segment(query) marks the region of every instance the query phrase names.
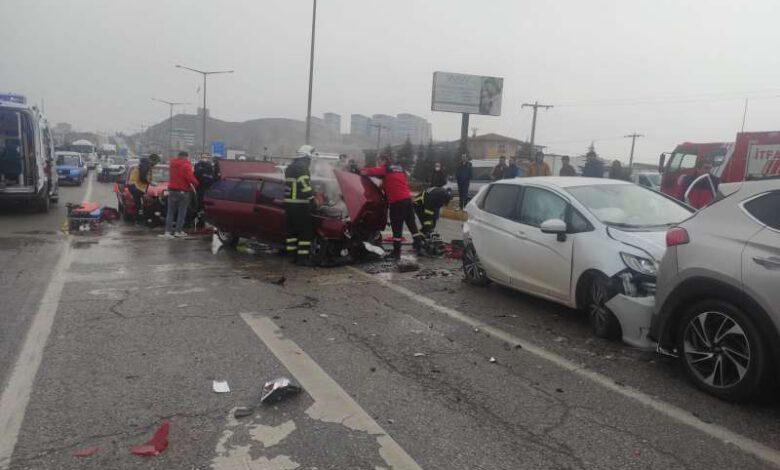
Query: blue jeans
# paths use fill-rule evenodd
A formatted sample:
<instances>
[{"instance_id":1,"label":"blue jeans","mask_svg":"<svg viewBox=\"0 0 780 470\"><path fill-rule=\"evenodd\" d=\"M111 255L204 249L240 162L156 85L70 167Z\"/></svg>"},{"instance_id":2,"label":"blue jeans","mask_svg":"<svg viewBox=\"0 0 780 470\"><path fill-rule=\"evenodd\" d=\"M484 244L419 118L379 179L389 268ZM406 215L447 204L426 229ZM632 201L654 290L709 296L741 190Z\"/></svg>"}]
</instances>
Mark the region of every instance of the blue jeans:
<instances>
[{"instance_id":1,"label":"blue jeans","mask_svg":"<svg viewBox=\"0 0 780 470\"><path fill-rule=\"evenodd\" d=\"M171 233L171 234L182 231L184 225L190 198L190 193L188 192L175 190L170 190L168 195L167 206L167 210L165 228L166 233ZM175 221L175 228L174 225L174 219Z\"/></svg>"}]
</instances>

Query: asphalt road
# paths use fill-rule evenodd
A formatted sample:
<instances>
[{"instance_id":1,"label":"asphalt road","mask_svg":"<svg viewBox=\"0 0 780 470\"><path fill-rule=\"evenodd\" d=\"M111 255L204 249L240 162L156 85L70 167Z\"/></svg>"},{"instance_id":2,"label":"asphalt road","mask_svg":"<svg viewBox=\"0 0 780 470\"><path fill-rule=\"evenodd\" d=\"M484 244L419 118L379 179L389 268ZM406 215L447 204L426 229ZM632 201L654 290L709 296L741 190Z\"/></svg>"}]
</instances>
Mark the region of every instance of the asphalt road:
<instances>
[{"instance_id":1,"label":"asphalt road","mask_svg":"<svg viewBox=\"0 0 780 470\"><path fill-rule=\"evenodd\" d=\"M112 204L111 186L94 182L81 188L63 188L60 207L46 215L0 209L0 385L0 469L140 468L177 469L338 469L413 468L440 469L678 468L695 469L772 468L780 463L780 402L731 406L693 390L672 361L591 337L585 319L571 310L499 287L475 288L462 283L456 260L422 260L424 271L398 274L383 263L328 269L289 267L274 253L224 250L208 236L169 241L157 238L158 231L119 224L104 227L100 234L66 235L60 232L66 201L78 202L91 190L90 199ZM286 375L303 385L304 393L269 407L258 404L263 381ZM129 447L144 443L164 419L170 423L170 446L157 457L131 455ZM227 380L231 392L222 395L212 391L212 380ZM232 410L242 406L253 407L251 416L235 419ZM75 450L98 447L91 457L73 457Z\"/></svg>"}]
</instances>

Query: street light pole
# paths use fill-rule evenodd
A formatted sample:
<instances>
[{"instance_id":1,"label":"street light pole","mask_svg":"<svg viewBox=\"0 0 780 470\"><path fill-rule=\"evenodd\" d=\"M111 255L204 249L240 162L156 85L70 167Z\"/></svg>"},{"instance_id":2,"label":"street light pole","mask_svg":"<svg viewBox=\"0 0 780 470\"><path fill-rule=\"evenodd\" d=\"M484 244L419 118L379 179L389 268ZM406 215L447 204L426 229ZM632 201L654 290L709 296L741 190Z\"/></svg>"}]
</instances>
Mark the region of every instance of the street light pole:
<instances>
[{"instance_id":1,"label":"street light pole","mask_svg":"<svg viewBox=\"0 0 780 470\"><path fill-rule=\"evenodd\" d=\"M310 58L308 93L307 116L306 121L305 144L310 144L311 124L312 88L313 90L313 68L315 41L316 15L317 0L313 0L312 24L311 33Z\"/></svg>"},{"instance_id":2,"label":"street light pole","mask_svg":"<svg viewBox=\"0 0 780 470\"><path fill-rule=\"evenodd\" d=\"M203 78L203 106L202 113L203 111L202 128L202 145L201 149L202 153L206 153L206 106L206 87L207 79L206 81L208 75L219 74L234 73L234 70L218 71L203 71L180 65L176 64L175 67L185 69L197 73L202 74Z\"/></svg>"},{"instance_id":3,"label":"street light pole","mask_svg":"<svg viewBox=\"0 0 780 470\"><path fill-rule=\"evenodd\" d=\"M172 157L172 152L173 130L173 107L177 105L185 105L191 103L181 102L173 102L160 99L156 98L152 98L153 101L155 101L169 105L169 135L168 158Z\"/></svg>"}]
</instances>

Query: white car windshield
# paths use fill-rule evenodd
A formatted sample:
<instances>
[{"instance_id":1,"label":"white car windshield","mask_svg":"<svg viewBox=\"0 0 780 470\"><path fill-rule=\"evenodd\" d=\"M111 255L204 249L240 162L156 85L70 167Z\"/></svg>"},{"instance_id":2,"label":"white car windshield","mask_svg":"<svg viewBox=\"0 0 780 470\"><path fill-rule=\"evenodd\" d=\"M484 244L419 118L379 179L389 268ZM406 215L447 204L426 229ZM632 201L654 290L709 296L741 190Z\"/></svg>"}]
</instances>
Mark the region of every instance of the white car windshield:
<instances>
[{"instance_id":1,"label":"white car windshield","mask_svg":"<svg viewBox=\"0 0 780 470\"><path fill-rule=\"evenodd\" d=\"M619 227L638 228L665 226L676 224L688 218L694 211L664 196L642 187L630 184L605 184L601 185L571 187L566 189L571 194L603 223Z\"/></svg>"}]
</instances>

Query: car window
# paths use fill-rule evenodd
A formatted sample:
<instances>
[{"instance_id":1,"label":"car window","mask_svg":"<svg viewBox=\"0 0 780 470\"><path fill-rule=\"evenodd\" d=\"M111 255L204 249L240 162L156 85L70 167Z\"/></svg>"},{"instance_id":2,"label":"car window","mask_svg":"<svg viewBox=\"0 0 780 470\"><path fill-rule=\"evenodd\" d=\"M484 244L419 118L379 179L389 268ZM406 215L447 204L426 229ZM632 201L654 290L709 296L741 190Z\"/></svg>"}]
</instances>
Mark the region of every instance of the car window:
<instances>
[{"instance_id":1,"label":"car window","mask_svg":"<svg viewBox=\"0 0 780 470\"><path fill-rule=\"evenodd\" d=\"M697 156L696 154L675 153L672 161L670 165L670 169L674 171L681 169L690 169L695 167Z\"/></svg>"},{"instance_id":2,"label":"car window","mask_svg":"<svg viewBox=\"0 0 780 470\"><path fill-rule=\"evenodd\" d=\"M237 202L252 202L255 200L256 188L257 186L255 181L244 180L239 182L228 194L228 199Z\"/></svg>"},{"instance_id":3,"label":"car window","mask_svg":"<svg viewBox=\"0 0 780 470\"><path fill-rule=\"evenodd\" d=\"M214 183L208 191L205 196L212 199L221 200L227 199L229 192L235 187L239 180L223 179Z\"/></svg>"},{"instance_id":4,"label":"car window","mask_svg":"<svg viewBox=\"0 0 780 470\"><path fill-rule=\"evenodd\" d=\"M273 181L264 181L262 185L261 194L261 198L266 201L271 200L284 199L285 193L285 186L281 183Z\"/></svg>"},{"instance_id":5,"label":"car window","mask_svg":"<svg viewBox=\"0 0 780 470\"><path fill-rule=\"evenodd\" d=\"M524 224L538 227L545 221L551 219L556 219L565 220L567 207L568 203L562 198L547 190L534 187L526 187L523 196L520 212L519 221Z\"/></svg>"},{"instance_id":6,"label":"car window","mask_svg":"<svg viewBox=\"0 0 780 470\"><path fill-rule=\"evenodd\" d=\"M482 210L506 218L515 218L517 202L520 190L520 187L516 185L494 184L490 188L483 202Z\"/></svg>"},{"instance_id":7,"label":"car window","mask_svg":"<svg viewBox=\"0 0 780 470\"><path fill-rule=\"evenodd\" d=\"M567 228L569 233L577 233L586 232L592 230L591 224L575 209L569 205L569 216L567 221Z\"/></svg>"},{"instance_id":8,"label":"car window","mask_svg":"<svg viewBox=\"0 0 780 470\"><path fill-rule=\"evenodd\" d=\"M744 206L747 211L755 218L765 225L780 231L780 191L774 191L758 197L747 202Z\"/></svg>"}]
</instances>

